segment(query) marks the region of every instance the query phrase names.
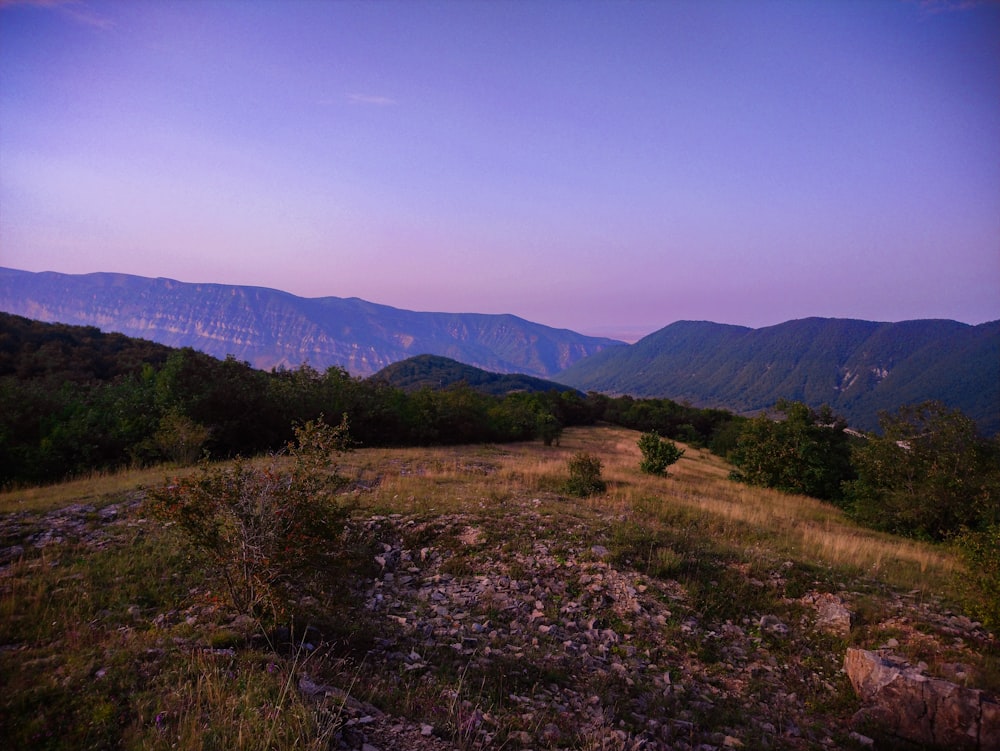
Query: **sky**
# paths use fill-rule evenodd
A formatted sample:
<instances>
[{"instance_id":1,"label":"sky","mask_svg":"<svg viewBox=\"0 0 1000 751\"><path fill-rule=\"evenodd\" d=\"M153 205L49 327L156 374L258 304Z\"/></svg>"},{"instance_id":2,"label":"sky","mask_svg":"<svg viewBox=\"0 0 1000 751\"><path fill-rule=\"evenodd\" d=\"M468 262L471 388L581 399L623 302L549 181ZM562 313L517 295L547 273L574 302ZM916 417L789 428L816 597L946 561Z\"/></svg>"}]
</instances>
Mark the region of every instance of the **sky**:
<instances>
[{"instance_id":1,"label":"sky","mask_svg":"<svg viewBox=\"0 0 1000 751\"><path fill-rule=\"evenodd\" d=\"M305 297L355 297L408 310L513 314L550 326L632 340L681 319L761 327L812 315L885 321L943 317L973 324L1000 319L1000 4L994 0L621 0L410 0L406 1L244 0L0 0L0 267L70 273L106 271L180 280L271 287Z\"/></svg>"}]
</instances>

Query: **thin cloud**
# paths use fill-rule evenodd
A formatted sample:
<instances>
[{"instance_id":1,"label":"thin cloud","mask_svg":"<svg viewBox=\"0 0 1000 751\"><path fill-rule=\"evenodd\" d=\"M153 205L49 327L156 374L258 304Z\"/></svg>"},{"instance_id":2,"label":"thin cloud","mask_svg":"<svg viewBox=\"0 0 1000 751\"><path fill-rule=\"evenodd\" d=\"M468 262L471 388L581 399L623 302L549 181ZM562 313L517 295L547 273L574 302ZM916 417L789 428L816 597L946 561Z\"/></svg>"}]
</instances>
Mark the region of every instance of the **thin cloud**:
<instances>
[{"instance_id":1,"label":"thin cloud","mask_svg":"<svg viewBox=\"0 0 1000 751\"><path fill-rule=\"evenodd\" d=\"M25 6L43 9L51 9L79 24L101 29L111 29L116 25L111 19L94 11L82 0L0 0L0 10L17 6Z\"/></svg>"},{"instance_id":2,"label":"thin cloud","mask_svg":"<svg viewBox=\"0 0 1000 751\"><path fill-rule=\"evenodd\" d=\"M38 7L54 7L65 4L68 0L0 0L0 9L20 5L28 5Z\"/></svg>"},{"instance_id":3,"label":"thin cloud","mask_svg":"<svg viewBox=\"0 0 1000 751\"><path fill-rule=\"evenodd\" d=\"M377 106L393 106L397 104L395 100L387 97L354 93L348 94L348 100L354 103Z\"/></svg>"}]
</instances>

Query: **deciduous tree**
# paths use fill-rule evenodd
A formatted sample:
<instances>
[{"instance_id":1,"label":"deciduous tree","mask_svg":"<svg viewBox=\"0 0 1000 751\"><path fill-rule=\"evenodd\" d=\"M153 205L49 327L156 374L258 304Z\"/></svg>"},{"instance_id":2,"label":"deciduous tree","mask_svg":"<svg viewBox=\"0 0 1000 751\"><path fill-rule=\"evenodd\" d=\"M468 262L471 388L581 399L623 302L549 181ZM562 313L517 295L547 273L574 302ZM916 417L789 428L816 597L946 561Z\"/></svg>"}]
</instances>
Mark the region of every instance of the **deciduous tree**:
<instances>
[{"instance_id":1,"label":"deciduous tree","mask_svg":"<svg viewBox=\"0 0 1000 751\"><path fill-rule=\"evenodd\" d=\"M848 438L844 431L846 424L828 409L816 412L803 403L782 401L775 406L780 416L776 419L763 415L750 419L744 424L735 448L730 454L730 459L736 467L732 477L749 484L773 488L787 492L807 494L820 499L836 501L841 498L841 484L853 476Z\"/></svg>"},{"instance_id":2,"label":"deciduous tree","mask_svg":"<svg viewBox=\"0 0 1000 751\"><path fill-rule=\"evenodd\" d=\"M641 435L638 445L642 454L640 469L646 473L663 476L667 474L667 467L677 462L683 456L684 451L678 448L674 442L660 437L656 431L651 431Z\"/></svg>"},{"instance_id":3,"label":"deciduous tree","mask_svg":"<svg viewBox=\"0 0 1000 751\"><path fill-rule=\"evenodd\" d=\"M852 514L866 525L892 532L923 538L939 540L958 533L963 528L984 529L1000 520L1000 456L995 443L981 439L972 420L957 410L950 410L938 401L902 407L894 414L883 412L880 416L881 436L872 435L853 452L853 460L859 477L846 487Z\"/></svg>"}]
</instances>

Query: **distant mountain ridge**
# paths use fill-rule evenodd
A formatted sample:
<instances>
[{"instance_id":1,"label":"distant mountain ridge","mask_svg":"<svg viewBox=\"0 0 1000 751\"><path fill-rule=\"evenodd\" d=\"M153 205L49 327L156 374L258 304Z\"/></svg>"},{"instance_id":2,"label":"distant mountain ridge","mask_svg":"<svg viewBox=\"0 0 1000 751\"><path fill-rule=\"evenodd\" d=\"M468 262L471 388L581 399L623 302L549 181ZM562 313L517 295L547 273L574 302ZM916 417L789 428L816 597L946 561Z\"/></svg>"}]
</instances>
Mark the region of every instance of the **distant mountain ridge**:
<instances>
[{"instance_id":1,"label":"distant mountain ridge","mask_svg":"<svg viewBox=\"0 0 1000 751\"><path fill-rule=\"evenodd\" d=\"M2 311L42 321L92 326L176 347L188 346L220 358L231 355L260 369L296 367L305 362L320 370L339 365L354 375L370 376L390 364L420 354L442 355L493 372L518 373L547 378L587 356L624 343L533 323L512 315L462 314L413 312L351 298L303 298L268 288L215 284L197 284L112 273L74 275L0 268L0 307Z\"/></svg>"},{"instance_id":2,"label":"distant mountain ridge","mask_svg":"<svg viewBox=\"0 0 1000 751\"><path fill-rule=\"evenodd\" d=\"M436 355L492 373L517 373L555 381L580 390L673 400L749 414L770 407L780 398L799 400L815 407L828 403L856 428L875 429L879 410L936 399L971 416L986 435L1000 434L1000 320L975 326L947 320L924 320L884 323L850 319L807 318L759 329L700 321L678 321L632 344L547 327L509 315L418 313L350 298L302 298L273 289L215 284L195 284L110 273L71 275L0 268L0 311L41 321L98 327L174 347L190 347L220 358L231 355L258 368L296 367L305 362L320 370L335 364L358 376L371 376L391 365L421 355ZM389 370L391 378L420 378L420 374Z\"/></svg>"},{"instance_id":3,"label":"distant mountain ridge","mask_svg":"<svg viewBox=\"0 0 1000 751\"><path fill-rule=\"evenodd\" d=\"M876 429L878 411L933 399L965 412L989 435L1000 433L1000 320L975 326L947 320L925 320L885 323L848 319L808 318L759 329L705 322L681 321L668 326L631 345L602 352L580 362L554 378L579 389L644 397L664 397L702 407L720 407L747 414L770 407L780 398L802 401L812 406L829 404L856 428Z\"/></svg>"}]
</instances>

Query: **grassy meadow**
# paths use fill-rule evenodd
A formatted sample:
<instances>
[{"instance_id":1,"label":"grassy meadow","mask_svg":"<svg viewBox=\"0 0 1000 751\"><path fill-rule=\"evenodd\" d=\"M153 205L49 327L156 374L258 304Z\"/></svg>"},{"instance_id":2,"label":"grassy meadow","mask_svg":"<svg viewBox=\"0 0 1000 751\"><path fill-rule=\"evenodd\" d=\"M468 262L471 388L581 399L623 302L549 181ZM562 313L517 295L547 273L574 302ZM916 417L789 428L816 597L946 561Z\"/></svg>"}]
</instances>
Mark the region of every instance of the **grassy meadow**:
<instances>
[{"instance_id":1,"label":"grassy meadow","mask_svg":"<svg viewBox=\"0 0 1000 751\"><path fill-rule=\"evenodd\" d=\"M785 690L816 719L815 734L851 748L848 723L858 704L838 667L849 644L875 648L893 638L901 652L933 673L962 662L967 683L1000 689L1000 648L994 638L955 640L942 623L960 613L971 592L958 558L947 549L864 530L827 503L733 483L724 460L691 446L665 478L642 474L636 431L598 426L566 430L559 446L527 444L356 450L338 458L353 508L348 546L355 556L340 588L310 610L320 614L322 638L307 647L291 633L263 627L228 607L221 584L177 532L148 512L142 491L192 469L171 467L98 476L0 494L0 684L0 741L5 749L336 749L370 710L431 731L430 738L448 748L639 748L641 735L666 717L689 717L690 735L720 733L748 747L823 748L798 720L796 736L775 720L753 726L737 698L753 686L733 687L714 635L732 628L795 682ZM660 599L662 632L634 629L627 614L597 615L624 637L619 648L624 661L646 655L677 683L687 675L715 697L706 710L691 692L653 690L637 672L627 683L595 679L578 690L604 707L604 725L570 730L554 709L525 712L516 703L578 684L572 660L553 661L528 680L506 654L531 656L547 646L544 638L505 653L495 639L490 653L409 645L391 624L413 625L413 615L387 617L364 603L381 573L378 555L389 548L413 551L412 577L428 576L433 555L435 581L481 583L483 579L538 580L531 558L545 552L549 573L591 571L603 560L641 596ZM814 634L800 599L811 592L835 592L858 617L848 636ZM585 499L566 495L567 461L580 451L600 458L608 491ZM431 664L420 671L370 657L387 634ZM580 593L560 584L536 611L555 622ZM764 614L774 614L792 626L793 639L778 643L758 626ZM503 610L475 601L467 604L468 622L501 623Z\"/></svg>"}]
</instances>

